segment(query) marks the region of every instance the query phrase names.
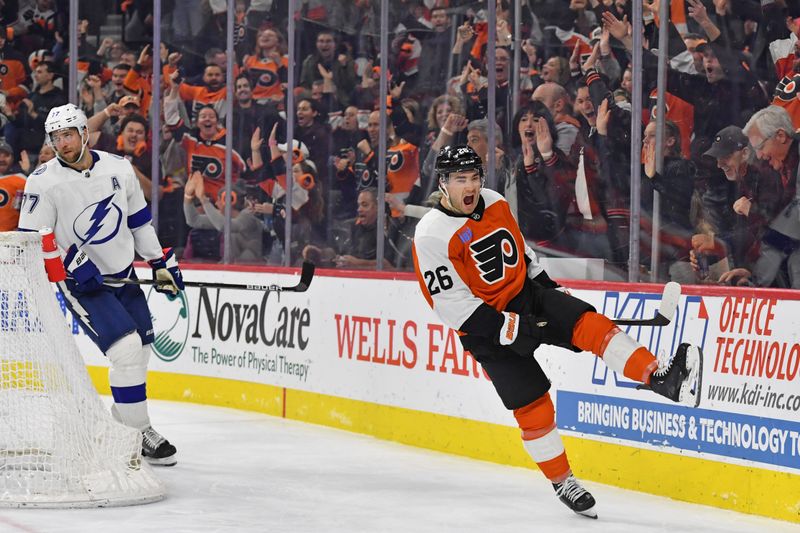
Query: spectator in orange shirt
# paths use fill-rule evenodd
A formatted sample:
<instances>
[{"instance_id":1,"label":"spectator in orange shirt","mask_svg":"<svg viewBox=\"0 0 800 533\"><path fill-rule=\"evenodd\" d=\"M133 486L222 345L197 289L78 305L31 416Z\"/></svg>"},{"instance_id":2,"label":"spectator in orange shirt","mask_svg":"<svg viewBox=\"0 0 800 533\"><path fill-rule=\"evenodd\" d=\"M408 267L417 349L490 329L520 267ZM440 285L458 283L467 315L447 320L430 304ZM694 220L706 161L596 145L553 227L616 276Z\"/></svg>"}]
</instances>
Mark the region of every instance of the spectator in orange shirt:
<instances>
[{"instance_id":1,"label":"spectator in orange shirt","mask_svg":"<svg viewBox=\"0 0 800 533\"><path fill-rule=\"evenodd\" d=\"M271 102L283 102L285 85L287 80L288 59L285 53L285 47L281 34L276 30L269 28L260 31L257 36L252 56L247 54L243 60L244 70L251 84L253 92L253 99L260 104Z\"/></svg>"},{"instance_id":2,"label":"spectator in orange shirt","mask_svg":"<svg viewBox=\"0 0 800 533\"><path fill-rule=\"evenodd\" d=\"M27 92L23 85L28 77L28 71L25 57L19 52L7 40L7 29L5 25L0 24L0 69L3 73L0 76L0 89L5 96L12 100L18 100L25 96Z\"/></svg>"},{"instance_id":3,"label":"spectator in orange shirt","mask_svg":"<svg viewBox=\"0 0 800 533\"><path fill-rule=\"evenodd\" d=\"M18 225L21 196L25 186L25 176L18 172L14 167L14 150L4 139L0 139L0 231L11 231L16 230Z\"/></svg>"},{"instance_id":4,"label":"spectator in orange shirt","mask_svg":"<svg viewBox=\"0 0 800 533\"><path fill-rule=\"evenodd\" d=\"M152 79L153 57L150 44L143 47L138 59L132 69L128 71L124 81L124 89L139 96L141 108L144 112L144 116L147 117L152 96ZM125 56L123 53L123 63Z\"/></svg>"},{"instance_id":5,"label":"spectator in orange shirt","mask_svg":"<svg viewBox=\"0 0 800 533\"><path fill-rule=\"evenodd\" d=\"M187 161L187 175L191 175L195 171L199 171L204 176L206 193L215 198L219 190L225 185L225 139L226 133L214 108L209 105L200 108L197 114L196 128L190 130L181 120L178 109L180 104L180 99L178 87L174 85L171 90L165 95L164 104L165 123L173 132L175 140L180 142L186 153ZM245 164L242 158L236 150L232 150L232 182L236 182L245 168Z\"/></svg>"},{"instance_id":6,"label":"spectator in orange shirt","mask_svg":"<svg viewBox=\"0 0 800 533\"><path fill-rule=\"evenodd\" d=\"M190 118L193 122L198 118L199 109L208 106L213 107L220 121L224 121L225 100L227 92L225 74L224 70L218 64L208 63L204 69L202 86L195 86L181 81L178 86L180 97L186 105ZM177 74L172 80L179 82L181 75Z\"/></svg>"}]
</instances>

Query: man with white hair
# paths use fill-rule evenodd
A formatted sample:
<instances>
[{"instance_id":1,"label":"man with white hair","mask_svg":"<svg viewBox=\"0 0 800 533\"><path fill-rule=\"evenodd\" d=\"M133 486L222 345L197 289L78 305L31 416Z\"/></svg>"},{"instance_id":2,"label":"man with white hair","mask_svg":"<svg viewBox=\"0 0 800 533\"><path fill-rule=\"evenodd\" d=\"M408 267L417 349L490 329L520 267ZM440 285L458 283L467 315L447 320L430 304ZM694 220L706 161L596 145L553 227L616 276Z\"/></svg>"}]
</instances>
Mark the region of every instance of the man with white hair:
<instances>
[{"instance_id":1,"label":"man with white hair","mask_svg":"<svg viewBox=\"0 0 800 533\"><path fill-rule=\"evenodd\" d=\"M780 203L786 207L769 223L762 240L761 253L753 268L752 282L759 286L771 286L785 261L787 266L789 279L787 284L792 288L800 288L800 207L797 196L797 178L800 161L800 143L794 129L790 115L783 107L772 105L755 112L743 129L756 153L757 158L767 162L779 174L783 188ZM736 272L730 277L742 277L750 273Z\"/></svg>"}]
</instances>

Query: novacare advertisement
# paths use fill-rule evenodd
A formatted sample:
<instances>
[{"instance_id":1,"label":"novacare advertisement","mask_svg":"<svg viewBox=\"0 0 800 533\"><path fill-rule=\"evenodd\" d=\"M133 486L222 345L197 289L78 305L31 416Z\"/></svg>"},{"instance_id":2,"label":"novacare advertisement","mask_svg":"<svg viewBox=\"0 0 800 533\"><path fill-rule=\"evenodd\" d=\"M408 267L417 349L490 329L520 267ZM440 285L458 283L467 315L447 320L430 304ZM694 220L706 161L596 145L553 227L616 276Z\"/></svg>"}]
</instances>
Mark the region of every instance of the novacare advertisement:
<instances>
[{"instance_id":1,"label":"novacare advertisement","mask_svg":"<svg viewBox=\"0 0 800 533\"><path fill-rule=\"evenodd\" d=\"M401 279L365 279L317 275L307 293L290 293L190 288L178 298L171 299L146 288L156 334L150 370L248 381L515 427L513 416L505 410L480 365L461 349L456 333L441 324L420 295L416 282L401 273ZM600 358L542 346L535 354L553 382L558 426L566 433L597 440L791 472L800 471L800 349L797 330L800 325L800 301L772 298L769 291L747 292L747 296L704 296L694 287L681 299L675 318L668 327L630 327L628 332L659 356L669 357L683 341L701 346L704 353L704 397L698 410L677 406L608 370ZM572 294L591 303L610 317L652 317L660 302L660 293L577 290ZM274 283L294 284L297 276L248 272L187 270L186 279L227 283L263 282L266 276ZM75 333L88 365L107 364L83 333Z\"/></svg>"}]
</instances>

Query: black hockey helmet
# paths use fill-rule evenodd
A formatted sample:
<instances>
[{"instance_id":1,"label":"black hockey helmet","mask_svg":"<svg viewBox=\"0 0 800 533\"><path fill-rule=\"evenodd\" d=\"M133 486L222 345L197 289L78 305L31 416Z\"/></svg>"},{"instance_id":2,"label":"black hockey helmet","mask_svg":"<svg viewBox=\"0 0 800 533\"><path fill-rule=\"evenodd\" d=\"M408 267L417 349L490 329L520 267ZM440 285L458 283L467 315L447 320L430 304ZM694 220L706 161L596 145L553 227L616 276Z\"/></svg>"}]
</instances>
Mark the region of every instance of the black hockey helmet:
<instances>
[{"instance_id":1,"label":"black hockey helmet","mask_svg":"<svg viewBox=\"0 0 800 533\"><path fill-rule=\"evenodd\" d=\"M484 178L483 164L481 159L475 151L467 145L453 146L448 145L442 148L436 158L435 163L435 171L437 178L440 183L446 183L450 173L471 170L478 170L482 182Z\"/></svg>"}]
</instances>

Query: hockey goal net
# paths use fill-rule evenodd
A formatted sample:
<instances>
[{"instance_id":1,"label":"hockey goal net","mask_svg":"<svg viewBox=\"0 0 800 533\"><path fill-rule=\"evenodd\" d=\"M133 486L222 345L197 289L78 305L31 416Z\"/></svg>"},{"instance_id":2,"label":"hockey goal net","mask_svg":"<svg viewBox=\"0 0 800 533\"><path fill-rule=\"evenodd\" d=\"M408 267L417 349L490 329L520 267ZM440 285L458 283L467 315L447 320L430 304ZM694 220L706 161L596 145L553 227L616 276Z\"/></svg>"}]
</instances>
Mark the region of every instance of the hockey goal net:
<instances>
[{"instance_id":1,"label":"hockey goal net","mask_svg":"<svg viewBox=\"0 0 800 533\"><path fill-rule=\"evenodd\" d=\"M97 507L142 504L164 498L165 488L141 457L141 432L117 423L104 406L94 388L45 272L39 233L0 232L0 507Z\"/></svg>"}]
</instances>

